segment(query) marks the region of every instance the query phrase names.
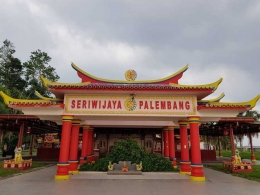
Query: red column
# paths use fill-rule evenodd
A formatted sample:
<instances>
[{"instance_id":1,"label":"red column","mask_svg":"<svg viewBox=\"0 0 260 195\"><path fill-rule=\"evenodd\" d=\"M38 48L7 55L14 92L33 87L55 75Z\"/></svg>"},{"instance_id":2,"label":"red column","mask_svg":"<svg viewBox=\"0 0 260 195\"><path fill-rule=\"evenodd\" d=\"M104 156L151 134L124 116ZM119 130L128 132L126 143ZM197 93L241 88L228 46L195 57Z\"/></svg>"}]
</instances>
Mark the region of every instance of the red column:
<instances>
[{"instance_id":1,"label":"red column","mask_svg":"<svg viewBox=\"0 0 260 195\"><path fill-rule=\"evenodd\" d=\"M62 124L61 141L60 148L59 161L57 165L58 166L56 176L55 174L55 179L58 180L64 180L69 179L69 165L68 161L69 155L70 139L71 133L71 122L73 118L73 116L67 115L62 115Z\"/></svg>"},{"instance_id":2,"label":"red column","mask_svg":"<svg viewBox=\"0 0 260 195\"><path fill-rule=\"evenodd\" d=\"M88 144L89 130L89 126L86 124L85 124L81 127L83 127L82 144L82 147L80 161L80 165L84 164L85 159L87 159L88 148Z\"/></svg>"},{"instance_id":3,"label":"red column","mask_svg":"<svg viewBox=\"0 0 260 195\"><path fill-rule=\"evenodd\" d=\"M92 151L93 147L93 128L90 127L89 129L88 144L87 156L88 156L87 158L87 162L90 163L93 161L94 161L93 158L92 154L94 153Z\"/></svg>"},{"instance_id":4,"label":"red column","mask_svg":"<svg viewBox=\"0 0 260 195\"><path fill-rule=\"evenodd\" d=\"M73 120L72 121L72 126L71 139L70 146L69 163L69 173L78 173L78 150L79 132L80 124L81 120L75 119Z\"/></svg>"},{"instance_id":5,"label":"red column","mask_svg":"<svg viewBox=\"0 0 260 195\"><path fill-rule=\"evenodd\" d=\"M180 129L180 135L181 153L181 160L180 164L181 164L180 170L180 174L185 174L183 175L189 174L190 176L191 172L191 163L189 159L189 153L188 138L188 134L187 127L188 121L184 120L179 120L181 121L178 121Z\"/></svg>"},{"instance_id":6,"label":"red column","mask_svg":"<svg viewBox=\"0 0 260 195\"><path fill-rule=\"evenodd\" d=\"M251 160L252 162L256 162L256 158L253 150L253 146L251 133L249 133L248 136L250 141L251 155Z\"/></svg>"},{"instance_id":7,"label":"red column","mask_svg":"<svg viewBox=\"0 0 260 195\"><path fill-rule=\"evenodd\" d=\"M31 135L30 138L30 142L29 155L32 155L33 153L34 137L34 135Z\"/></svg>"},{"instance_id":8,"label":"red column","mask_svg":"<svg viewBox=\"0 0 260 195\"><path fill-rule=\"evenodd\" d=\"M231 124L229 129L230 135L230 137L231 151L232 152L231 161L234 162L235 156L235 150L234 137L232 125Z\"/></svg>"},{"instance_id":9,"label":"red column","mask_svg":"<svg viewBox=\"0 0 260 195\"><path fill-rule=\"evenodd\" d=\"M197 116L189 116L188 119L190 128L190 132L191 150L191 172L190 179L194 181L205 181L205 177L203 171L203 166L201 160L200 142L199 127L199 117Z\"/></svg>"},{"instance_id":10,"label":"red column","mask_svg":"<svg viewBox=\"0 0 260 195\"><path fill-rule=\"evenodd\" d=\"M24 122L23 122L20 127L19 135L18 139L17 148L21 147L22 145L24 130Z\"/></svg>"},{"instance_id":11,"label":"red column","mask_svg":"<svg viewBox=\"0 0 260 195\"><path fill-rule=\"evenodd\" d=\"M175 147L174 128L173 126L169 126L168 128L168 132L169 148L169 157L171 162L172 160L173 167L176 168L177 168L175 153Z\"/></svg>"},{"instance_id":12,"label":"red column","mask_svg":"<svg viewBox=\"0 0 260 195\"><path fill-rule=\"evenodd\" d=\"M218 143L219 153L219 157L222 158L222 155L220 143L220 137L218 135Z\"/></svg>"},{"instance_id":13,"label":"red column","mask_svg":"<svg viewBox=\"0 0 260 195\"><path fill-rule=\"evenodd\" d=\"M163 130L164 144L164 156L167 158L169 158L169 139L168 132L168 128L164 128Z\"/></svg>"}]
</instances>

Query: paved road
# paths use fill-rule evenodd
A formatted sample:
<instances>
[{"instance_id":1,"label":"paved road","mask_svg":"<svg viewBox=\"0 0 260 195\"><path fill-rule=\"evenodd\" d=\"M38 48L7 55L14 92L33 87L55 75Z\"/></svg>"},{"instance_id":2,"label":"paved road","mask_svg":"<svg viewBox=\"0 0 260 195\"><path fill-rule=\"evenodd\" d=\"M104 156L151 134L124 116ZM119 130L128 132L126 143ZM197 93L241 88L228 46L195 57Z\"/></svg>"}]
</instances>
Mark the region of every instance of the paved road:
<instances>
[{"instance_id":1,"label":"paved road","mask_svg":"<svg viewBox=\"0 0 260 195\"><path fill-rule=\"evenodd\" d=\"M206 182L196 182L189 180L189 176L183 176L176 173L144 173L143 176L130 176L106 175L106 173L86 173L74 175L68 180L64 181L57 181L53 179L56 170L56 166L52 166L47 168L13 177L6 179L0 180L0 195L44 195L48 194L53 195L76 195L80 194L103 195L165 195L172 195L176 194L181 195L232 195L255 195L260 193L260 183L236 177L209 169L205 168Z\"/></svg>"}]
</instances>

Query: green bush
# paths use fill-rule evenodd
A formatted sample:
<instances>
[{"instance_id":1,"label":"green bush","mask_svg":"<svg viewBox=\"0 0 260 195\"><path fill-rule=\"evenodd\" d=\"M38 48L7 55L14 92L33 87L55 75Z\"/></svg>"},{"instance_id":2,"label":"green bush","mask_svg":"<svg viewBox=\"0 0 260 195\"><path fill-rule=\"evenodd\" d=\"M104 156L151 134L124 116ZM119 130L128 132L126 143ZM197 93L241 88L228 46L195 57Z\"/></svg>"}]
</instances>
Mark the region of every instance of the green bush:
<instances>
[{"instance_id":1,"label":"green bush","mask_svg":"<svg viewBox=\"0 0 260 195\"><path fill-rule=\"evenodd\" d=\"M131 163L140 163L144 157L146 153L143 147L142 149L141 147L137 142L132 139L125 139L127 140L123 140L116 142L112 149L112 150L107 156L108 160L109 158L112 163L117 163L120 161L131 161Z\"/></svg>"},{"instance_id":2,"label":"green bush","mask_svg":"<svg viewBox=\"0 0 260 195\"><path fill-rule=\"evenodd\" d=\"M106 171L108 170L107 166L108 167L109 162L108 158L104 157L106 158L102 158L97 161L98 162L92 163L88 163L81 166L80 167L79 171Z\"/></svg>"},{"instance_id":3,"label":"green bush","mask_svg":"<svg viewBox=\"0 0 260 195\"><path fill-rule=\"evenodd\" d=\"M135 163L139 164L142 160L143 167L143 171L147 172L166 171L179 171L179 169L174 169L171 162L163 156L159 154L151 154L146 152L145 149L140 146L137 142L132 139L125 139L127 140L123 140L116 142L116 143L113 147L111 152L105 157L92 164L85 164L81 166L80 167L79 171L108 171L108 165L110 160L112 164L113 163L117 163L120 161L131 161L131 163Z\"/></svg>"}]
</instances>

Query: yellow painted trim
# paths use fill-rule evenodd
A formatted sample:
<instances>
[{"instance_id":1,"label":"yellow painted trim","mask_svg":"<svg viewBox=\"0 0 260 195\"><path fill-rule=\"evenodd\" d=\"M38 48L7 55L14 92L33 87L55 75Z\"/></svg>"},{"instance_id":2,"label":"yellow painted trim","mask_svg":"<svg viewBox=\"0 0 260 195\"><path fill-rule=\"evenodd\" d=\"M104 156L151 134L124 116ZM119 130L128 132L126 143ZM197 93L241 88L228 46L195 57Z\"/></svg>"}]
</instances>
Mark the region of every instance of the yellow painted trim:
<instances>
[{"instance_id":1,"label":"yellow painted trim","mask_svg":"<svg viewBox=\"0 0 260 195\"><path fill-rule=\"evenodd\" d=\"M72 84L74 83L65 83L57 82L53 82L47 79L42 76L40 76L40 78L44 87L47 88L48 88L48 85L60 85L65 87L66 86L83 86L89 84L90 84L90 82L76 83Z\"/></svg>"},{"instance_id":2,"label":"yellow painted trim","mask_svg":"<svg viewBox=\"0 0 260 195\"><path fill-rule=\"evenodd\" d=\"M4 92L0 91L0 95L3 99L5 104L8 105L12 104L13 105L20 104L27 105L31 104L36 105L49 105L47 104L53 105L51 104L55 105L56 103L57 102L53 102L45 100L35 100L19 99L13 98L5 94Z\"/></svg>"},{"instance_id":3,"label":"yellow painted trim","mask_svg":"<svg viewBox=\"0 0 260 195\"><path fill-rule=\"evenodd\" d=\"M43 100L50 101L63 101L63 99L53 98L48 98L43 96L37 91L35 91L35 95L39 98Z\"/></svg>"},{"instance_id":4,"label":"yellow painted trim","mask_svg":"<svg viewBox=\"0 0 260 195\"><path fill-rule=\"evenodd\" d=\"M173 166L174 168L178 168L178 166Z\"/></svg>"},{"instance_id":5,"label":"yellow painted trim","mask_svg":"<svg viewBox=\"0 0 260 195\"><path fill-rule=\"evenodd\" d=\"M203 168L203 165L191 165L191 167Z\"/></svg>"},{"instance_id":6,"label":"yellow painted trim","mask_svg":"<svg viewBox=\"0 0 260 195\"><path fill-rule=\"evenodd\" d=\"M208 102L210 103L205 105L208 107L223 107L228 106L232 107L241 106L246 106L250 105L250 108L256 107L255 106L260 97L260 95L257 95L256 97L251 100L250 100L246 102L240 102L236 103L228 102Z\"/></svg>"},{"instance_id":7,"label":"yellow painted trim","mask_svg":"<svg viewBox=\"0 0 260 195\"><path fill-rule=\"evenodd\" d=\"M85 124L83 125L82 126L83 130L87 130L85 129L89 130L90 126Z\"/></svg>"},{"instance_id":8,"label":"yellow painted trim","mask_svg":"<svg viewBox=\"0 0 260 195\"><path fill-rule=\"evenodd\" d=\"M219 85L222 81L223 79L221 78L215 82L209 84L201 85L183 85L171 83L168 85L170 85L177 88L184 89L206 89L210 88L215 91L215 89L216 91Z\"/></svg>"},{"instance_id":9,"label":"yellow painted trim","mask_svg":"<svg viewBox=\"0 0 260 195\"><path fill-rule=\"evenodd\" d=\"M180 164L191 164L191 162L180 162Z\"/></svg>"},{"instance_id":10,"label":"yellow painted trim","mask_svg":"<svg viewBox=\"0 0 260 195\"><path fill-rule=\"evenodd\" d=\"M72 121L72 125L80 125L81 121L80 119L73 119Z\"/></svg>"},{"instance_id":11,"label":"yellow painted trim","mask_svg":"<svg viewBox=\"0 0 260 195\"><path fill-rule=\"evenodd\" d=\"M73 171L69 171L69 174L78 174L80 172L77 170Z\"/></svg>"},{"instance_id":12,"label":"yellow painted trim","mask_svg":"<svg viewBox=\"0 0 260 195\"><path fill-rule=\"evenodd\" d=\"M174 130L174 126L168 126L168 129L169 131Z\"/></svg>"},{"instance_id":13,"label":"yellow painted trim","mask_svg":"<svg viewBox=\"0 0 260 195\"><path fill-rule=\"evenodd\" d=\"M68 180L70 176L68 175L55 175L55 180Z\"/></svg>"},{"instance_id":14,"label":"yellow painted trim","mask_svg":"<svg viewBox=\"0 0 260 195\"><path fill-rule=\"evenodd\" d=\"M254 159L250 161L255 162L256 162L256 159Z\"/></svg>"},{"instance_id":15,"label":"yellow painted trim","mask_svg":"<svg viewBox=\"0 0 260 195\"><path fill-rule=\"evenodd\" d=\"M207 179L204 177L200 177L190 176L190 179L193 181L200 181L198 182L202 181L205 181Z\"/></svg>"},{"instance_id":16,"label":"yellow painted trim","mask_svg":"<svg viewBox=\"0 0 260 195\"><path fill-rule=\"evenodd\" d=\"M217 102L221 100L225 95L223 92L222 94L221 94L216 98L208 100L200 100L196 101L199 103L202 102L206 102L204 103L209 102Z\"/></svg>"},{"instance_id":17,"label":"yellow painted trim","mask_svg":"<svg viewBox=\"0 0 260 195\"><path fill-rule=\"evenodd\" d=\"M57 164L57 166L69 166L69 164Z\"/></svg>"},{"instance_id":18,"label":"yellow painted trim","mask_svg":"<svg viewBox=\"0 0 260 195\"><path fill-rule=\"evenodd\" d=\"M182 73L188 69L188 64L181 69L175 73L167 77L161 78L163 79L151 80L139 80L133 81L117 80L112 80L99 78L92 75L84 71L77 66L72 61L71 65L74 69L87 76L93 79L104 82L117 83L148 83L161 82L172 78L180 74L181 73Z\"/></svg>"},{"instance_id":19,"label":"yellow painted trim","mask_svg":"<svg viewBox=\"0 0 260 195\"><path fill-rule=\"evenodd\" d=\"M192 173L190 172L184 172L180 171L179 173L182 175L190 175Z\"/></svg>"}]
</instances>

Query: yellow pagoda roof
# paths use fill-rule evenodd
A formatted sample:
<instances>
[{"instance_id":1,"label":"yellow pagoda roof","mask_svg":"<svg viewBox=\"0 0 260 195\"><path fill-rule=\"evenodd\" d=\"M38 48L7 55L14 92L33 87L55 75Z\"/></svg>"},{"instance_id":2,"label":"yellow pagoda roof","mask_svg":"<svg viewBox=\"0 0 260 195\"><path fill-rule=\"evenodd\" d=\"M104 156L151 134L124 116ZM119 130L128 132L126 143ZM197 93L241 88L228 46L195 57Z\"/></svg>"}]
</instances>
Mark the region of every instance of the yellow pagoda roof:
<instances>
[{"instance_id":1,"label":"yellow pagoda roof","mask_svg":"<svg viewBox=\"0 0 260 195\"><path fill-rule=\"evenodd\" d=\"M2 91L0 91L0 95L4 101L5 104L8 105L54 105L58 103L56 102L62 101L61 99L51 98L42 99L36 100L20 99L13 98L7 95Z\"/></svg>"},{"instance_id":2,"label":"yellow pagoda roof","mask_svg":"<svg viewBox=\"0 0 260 195\"><path fill-rule=\"evenodd\" d=\"M198 100L198 103L203 103L214 102L218 102L226 95L223 93L221 94L216 98L208 100Z\"/></svg>"},{"instance_id":3,"label":"yellow pagoda roof","mask_svg":"<svg viewBox=\"0 0 260 195\"><path fill-rule=\"evenodd\" d=\"M246 108L248 110L254 108L256 104L260 97L260 95L257 95L256 97L251 100L250 100L246 102L236 102L238 103L232 102L224 102L210 101L206 102L206 100L202 101L198 101L198 110L203 109L211 109L228 108Z\"/></svg>"},{"instance_id":4,"label":"yellow pagoda roof","mask_svg":"<svg viewBox=\"0 0 260 195\"><path fill-rule=\"evenodd\" d=\"M184 72L188 69L188 64L175 73L170 75L170 76L164 78L153 80L132 80L134 81L129 80L125 81L126 80L112 80L99 78L92 75L88 73L81 69L72 62L71 65L77 72L79 77L82 79L82 82L86 82L88 81L92 83L101 83L125 84L163 84L167 84L171 82L178 83L178 81L182 76Z\"/></svg>"},{"instance_id":5,"label":"yellow pagoda roof","mask_svg":"<svg viewBox=\"0 0 260 195\"><path fill-rule=\"evenodd\" d=\"M214 91L218 88L219 84L221 83L223 79L221 78L215 82L209 84L201 85L182 85L178 84L170 83L170 86L177 87L175 88L188 90L191 89L195 90L198 89L196 90L206 89L210 89Z\"/></svg>"}]
</instances>

